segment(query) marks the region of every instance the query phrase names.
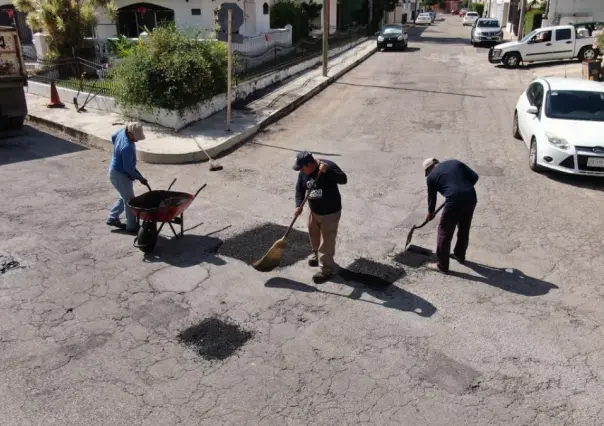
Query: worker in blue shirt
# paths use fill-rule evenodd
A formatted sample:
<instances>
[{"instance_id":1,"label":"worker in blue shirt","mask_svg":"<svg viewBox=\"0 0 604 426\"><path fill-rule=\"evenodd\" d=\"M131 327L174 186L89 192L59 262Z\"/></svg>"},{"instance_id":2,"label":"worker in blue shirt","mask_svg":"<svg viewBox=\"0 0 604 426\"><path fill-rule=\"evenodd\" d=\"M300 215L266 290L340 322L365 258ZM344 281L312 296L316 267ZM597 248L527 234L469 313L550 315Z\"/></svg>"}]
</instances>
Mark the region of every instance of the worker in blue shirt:
<instances>
[{"instance_id":1,"label":"worker in blue shirt","mask_svg":"<svg viewBox=\"0 0 604 426\"><path fill-rule=\"evenodd\" d=\"M427 181L428 199L428 213L426 219L430 220L434 219L436 206L437 192L445 197L445 203L438 229L437 251L436 252L438 262L430 267L444 273L449 272L449 256L462 264L465 263L466 253L468 247L470 230L474 212L477 202L477 195L474 187L479 178L476 172L462 162L454 159L441 162L433 157L424 161L423 165ZM452 254L450 253L451 243L457 227L457 241Z\"/></svg>"},{"instance_id":2,"label":"worker in blue shirt","mask_svg":"<svg viewBox=\"0 0 604 426\"><path fill-rule=\"evenodd\" d=\"M138 223L132 211L128 206L128 202L134 197L133 181L138 180L147 187L148 183L136 168L136 164L137 160L135 143L145 139L142 125L138 122L128 123L125 128L117 132L112 136L113 150L113 154L109 172L109 177L110 181L119 194L119 198L109 213L107 225L116 227L120 229L125 229L127 232L134 233L138 232ZM120 215L125 211L126 219L126 225L120 221Z\"/></svg>"}]
</instances>

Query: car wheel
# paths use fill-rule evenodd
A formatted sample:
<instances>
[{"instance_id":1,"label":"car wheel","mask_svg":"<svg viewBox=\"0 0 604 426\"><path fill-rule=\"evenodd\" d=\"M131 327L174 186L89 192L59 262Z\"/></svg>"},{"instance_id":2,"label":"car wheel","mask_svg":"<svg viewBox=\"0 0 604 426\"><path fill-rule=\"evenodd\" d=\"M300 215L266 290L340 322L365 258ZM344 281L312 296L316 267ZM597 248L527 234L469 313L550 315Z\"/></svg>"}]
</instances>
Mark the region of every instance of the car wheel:
<instances>
[{"instance_id":1,"label":"car wheel","mask_svg":"<svg viewBox=\"0 0 604 426\"><path fill-rule=\"evenodd\" d=\"M515 139L522 140L522 138L519 130L518 119L518 115L517 111L514 112L513 125L513 136Z\"/></svg>"},{"instance_id":2,"label":"car wheel","mask_svg":"<svg viewBox=\"0 0 604 426\"><path fill-rule=\"evenodd\" d=\"M521 56L516 52L512 52L514 53L509 53L504 56L503 59L503 63L506 67L511 68L517 68L519 65L521 61Z\"/></svg>"},{"instance_id":3,"label":"car wheel","mask_svg":"<svg viewBox=\"0 0 604 426\"><path fill-rule=\"evenodd\" d=\"M586 60L594 60L597 58L597 54L594 48L592 47L586 46L579 52L578 57L579 61L582 62Z\"/></svg>"},{"instance_id":4,"label":"car wheel","mask_svg":"<svg viewBox=\"0 0 604 426\"><path fill-rule=\"evenodd\" d=\"M539 172L542 171L542 167L538 165L537 161L538 155L536 138L535 140L534 136L531 142L529 153L529 166L531 170L535 172Z\"/></svg>"},{"instance_id":5,"label":"car wheel","mask_svg":"<svg viewBox=\"0 0 604 426\"><path fill-rule=\"evenodd\" d=\"M408 43L404 43L406 44L403 44L402 49L403 51L407 49L408 45Z\"/></svg>"}]
</instances>

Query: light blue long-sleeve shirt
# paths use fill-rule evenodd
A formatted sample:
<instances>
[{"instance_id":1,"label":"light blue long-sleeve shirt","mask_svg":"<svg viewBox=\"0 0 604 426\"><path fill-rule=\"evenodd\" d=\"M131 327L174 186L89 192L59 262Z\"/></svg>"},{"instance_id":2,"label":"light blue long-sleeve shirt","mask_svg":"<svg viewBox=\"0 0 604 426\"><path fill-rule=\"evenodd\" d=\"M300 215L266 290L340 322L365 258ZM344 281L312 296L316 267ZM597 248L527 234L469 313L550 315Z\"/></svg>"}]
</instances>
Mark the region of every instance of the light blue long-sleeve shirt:
<instances>
[{"instance_id":1,"label":"light blue long-sleeve shirt","mask_svg":"<svg viewBox=\"0 0 604 426\"><path fill-rule=\"evenodd\" d=\"M139 179L143 179L143 177L136 169L137 157L135 144L128 138L126 129L122 129L114 134L112 137L113 149L113 155L111 165L111 169L118 172L128 175L132 180Z\"/></svg>"}]
</instances>

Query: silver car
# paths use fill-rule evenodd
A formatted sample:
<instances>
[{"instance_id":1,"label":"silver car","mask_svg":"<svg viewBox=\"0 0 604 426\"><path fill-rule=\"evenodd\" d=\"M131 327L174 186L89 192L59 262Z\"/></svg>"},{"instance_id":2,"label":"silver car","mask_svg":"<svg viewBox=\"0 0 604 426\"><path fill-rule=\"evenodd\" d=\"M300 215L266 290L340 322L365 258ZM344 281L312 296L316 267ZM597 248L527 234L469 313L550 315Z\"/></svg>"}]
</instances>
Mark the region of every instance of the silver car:
<instances>
[{"instance_id":1,"label":"silver car","mask_svg":"<svg viewBox=\"0 0 604 426\"><path fill-rule=\"evenodd\" d=\"M479 18L473 24L471 32L471 44L474 46L484 43L488 43L497 44L503 42L503 33L501 25L497 19L489 18Z\"/></svg>"}]
</instances>

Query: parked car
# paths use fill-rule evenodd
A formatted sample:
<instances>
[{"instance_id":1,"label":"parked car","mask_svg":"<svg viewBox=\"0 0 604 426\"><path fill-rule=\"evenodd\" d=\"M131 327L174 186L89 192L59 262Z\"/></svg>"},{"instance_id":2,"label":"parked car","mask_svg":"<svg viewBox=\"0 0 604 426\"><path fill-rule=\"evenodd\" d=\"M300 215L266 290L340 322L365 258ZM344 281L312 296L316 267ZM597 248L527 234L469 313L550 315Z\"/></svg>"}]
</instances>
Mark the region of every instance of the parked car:
<instances>
[{"instance_id":1,"label":"parked car","mask_svg":"<svg viewBox=\"0 0 604 426\"><path fill-rule=\"evenodd\" d=\"M453 16L454 15L460 15L460 10L458 9L456 9L451 12Z\"/></svg>"},{"instance_id":2,"label":"parked car","mask_svg":"<svg viewBox=\"0 0 604 426\"><path fill-rule=\"evenodd\" d=\"M463 7L460 11L459 15L462 19L468 11L468 9L464 8Z\"/></svg>"},{"instance_id":3,"label":"parked car","mask_svg":"<svg viewBox=\"0 0 604 426\"><path fill-rule=\"evenodd\" d=\"M498 20L490 18L478 18L472 26L471 35L471 42L473 46L486 42L491 43L500 43L503 39L503 30Z\"/></svg>"},{"instance_id":4,"label":"parked car","mask_svg":"<svg viewBox=\"0 0 604 426\"><path fill-rule=\"evenodd\" d=\"M426 12L419 14L415 21L415 24L420 25L431 25L432 23L432 18L430 14Z\"/></svg>"},{"instance_id":5,"label":"parked car","mask_svg":"<svg viewBox=\"0 0 604 426\"><path fill-rule=\"evenodd\" d=\"M477 12L467 12L464 16L462 22L463 26L473 25L475 21L479 18L479 16Z\"/></svg>"},{"instance_id":6,"label":"parked car","mask_svg":"<svg viewBox=\"0 0 604 426\"><path fill-rule=\"evenodd\" d=\"M593 46L593 38L577 37L574 25L561 25L536 29L519 41L506 42L493 47L489 50L488 57L489 62L493 64L503 63L506 67L513 68L517 67L523 62L529 62L564 60L576 58L580 61L597 59L597 53Z\"/></svg>"},{"instance_id":7,"label":"parked car","mask_svg":"<svg viewBox=\"0 0 604 426\"><path fill-rule=\"evenodd\" d=\"M392 49L403 50L407 48L408 42L408 34L405 30L403 25L399 24L388 24L390 25L385 25L379 33L377 39L377 46L378 50L384 49Z\"/></svg>"},{"instance_id":8,"label":"parked car","mask_svg":"<svg viewBox=\"0 0 604 426\"><path fill-rule=\"evenodd\" d=\"M519 98L515 109L513 121L513 136L525 142L529 151L529 167L536 172L545 168L571 174L600 176L604 177L604 116L604 85L599 82L577 78L549 77L534 80Z\"/></svg>"},{"instance_id":9,"label":"parked car","mask_svg":"<svg viewBox=\"0 0 604 426\"><path fill-rule=\"evenodd\" d=\"M432 21L432 23L434 23L436 18L436 12L432 11L428 11L430 12L426 12L430 14Z\"/></svg>"}]
</instances>

